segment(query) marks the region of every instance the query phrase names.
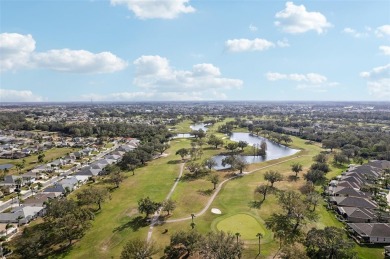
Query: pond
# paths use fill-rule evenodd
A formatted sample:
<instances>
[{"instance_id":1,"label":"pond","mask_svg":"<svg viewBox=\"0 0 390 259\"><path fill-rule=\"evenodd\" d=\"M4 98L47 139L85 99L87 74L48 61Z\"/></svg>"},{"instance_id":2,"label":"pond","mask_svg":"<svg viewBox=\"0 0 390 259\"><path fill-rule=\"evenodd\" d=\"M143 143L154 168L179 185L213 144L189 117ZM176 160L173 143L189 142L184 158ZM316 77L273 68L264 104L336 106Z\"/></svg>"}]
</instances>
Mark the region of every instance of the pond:
<instances>
[{"instance_id":1,"label":"pond","mask_svg":"<svg viewBox=\"0 0 390 259\"><path fill-rule=\"evenodd\" d=\"M192 138L195 136L188 133L179 133L172 137L172 139L183 138Z\"/></svg>"},{"instance_id":2,"label":"pond","mask_svg":"<svg viewBox=\"0 0 390 259\"><path fill-rule=\"evenodd\" d=\"M0 165L0 170L7 169L9 169L13 167L15 165L9 164L4 164Z\"/></svg>"},{"instance_id":3,"label":"pond","mask_svg":"<svg viewBox=\"0 0 390 259\"><path fill-rule=\"evenodd\" d=\"M208 124L200 123L192 125L189 127L193 130L197 130L201 129L206 132L207 130Z\"/></svg>"},{"instance_id":4,"label":"pond","mask_svg":"<svg viewBox=\"0 0 390 259\"><path fill-rule=\"evenodd\" d=\"M209 124L200 123L196 124L190 125L191 130L197 130L201 129L206 132L207 130L208 125ZM195 136L188 133L180 133L171 138L173 139L180 138L192 138Z\"/></svg>"},{"instance_id":5,"label":"pond","mask_svg":"<svg viewBox=\"0 0 390 259\"><path fill-rule=\"evenodd\" d=\"M250 133L236 132L231 135L230 138L233 141L246 141L250 146L259 145L265 139L267 146L267 152L266 156L242 156L246 161L249 164L262 162L280 158L292 155L298 152L299 150L290 148L280 144L270 141L267 139L259 136L251 135ZM229 168L228 166L224 167L221 165L222 161L226 156L223 155L213 156L218 165L213 169L219 170Z\"/></svg>"}]
</instances>

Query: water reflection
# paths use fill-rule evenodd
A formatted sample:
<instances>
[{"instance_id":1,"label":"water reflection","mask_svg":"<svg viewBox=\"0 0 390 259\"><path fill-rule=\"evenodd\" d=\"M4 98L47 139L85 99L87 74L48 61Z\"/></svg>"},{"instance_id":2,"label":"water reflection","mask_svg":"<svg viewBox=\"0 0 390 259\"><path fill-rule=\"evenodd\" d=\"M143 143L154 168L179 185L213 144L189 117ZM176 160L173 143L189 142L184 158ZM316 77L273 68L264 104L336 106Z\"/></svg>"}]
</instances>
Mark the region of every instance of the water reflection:
<instances>
[{"instance_id":1,"label":"water reflection","mask_svg":"<svg viewBox=\"0 0 390 259\"><path fill-rule=\"evenodd\" d=\"M246 141L250 146L259 145L264 139L267 144L267 156L241 156L246 160L248 164L257 163L266 161L280 158L292 155L298 152L300 150L292 149L280 144L278 144L267 139L262 137L251 135L250 133L236 132L229 136L231 140L236 142L241 141ZM213 156L218 165L213 169L219 170L229 168L228 166L224 167L221 165L222 161L226 156L223 155Z\"/></svg>"}]
</instances>

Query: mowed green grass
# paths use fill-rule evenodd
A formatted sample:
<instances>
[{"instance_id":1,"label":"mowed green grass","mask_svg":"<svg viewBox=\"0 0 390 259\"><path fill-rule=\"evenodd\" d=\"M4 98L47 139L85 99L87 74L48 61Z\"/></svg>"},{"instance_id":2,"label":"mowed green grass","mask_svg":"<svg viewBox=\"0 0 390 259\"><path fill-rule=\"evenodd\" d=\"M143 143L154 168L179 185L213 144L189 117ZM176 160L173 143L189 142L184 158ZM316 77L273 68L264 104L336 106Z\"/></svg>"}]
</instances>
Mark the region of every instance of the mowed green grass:
<instances>
[{"instance_id":1,"label":"mowed green grass","mask_svg":"<svg viewBox=\"0 0 390 259\"><path fill-rule=\"evenodd\" d=\"M121 184L119 189L114 190L111 194L111 199L102 204L102 209L97 215L86 235L79 241L68 251L59 255L53 256L53 258L118 258L124 245L128 240L138 237L142 239L146 238L147 233L149 226L142 226L140 223L144 215L139 214L137 201L141 198L149 196L152 200L160 202L164 200L179 173L180 163L172 163L172 158L180 159L174 155L177 149L189 146L189 140L178 140L165 152L171 154L167 157L157 159L149 162L147 166L136 170L134 177L131 172L126 173L126 179Z\"/></svg>"},{"instance_id":2,"label":"mowed green grass","mask_svg":"<svg viewBox=\"0 0 390 259\"><path fill-rule=\"evenodd\" d=\"M264 237L261 241L262 258L275 255L279 247L279 240L274 240L272 232L264 228L264 221L273 213L282 211L277 204L277 197L275 193L270 193L260 208L252 208L249 202L261 200L261 196L253 192L256 186L265 182L264 173L269 170L275 170L281 172L286 180L275 184L276 188L280 190L298 190L305 183L303 176L312 163L312 158L322 150L318 144L306 144L304 140L293 137L293 142L290 146L301 150L298 154L288 157L257 164L250 165L246 171L253 171L253 173L227 182L209 208L217 208L222 211L222 215L213 214L209 211L194 219L196 230L202 233L206 233L231 226L237 226L231 232L238 232L242 235L241 239L246 243L243 258L254 258L258 252L258 242L256 233L264 231ZM111 200L104 203L102 211L97 215L92 227L83 238L72 247L68 252L56 257L61 258L118 258L123 246L127 241L136 237L146 239L149 226L139 226L137 219L145 216L138 213L137 207L137 201L141 198L148 196L153 200L158 201L164 200L178 175L181 161L179 156L174 155L177 150L183 147L189 148L191 139L178 139L171 141L171 148L167 150L168 156L150 162L147 166L137 170L135 177L129 173L119 189L115 190L111 195ZM180 181L172 197L176 201L178 206L173 212L170 219L186 217L203 209L209 198L203 191L211 189L213 186L206 177L191 181ZM190 220L173 223L168 223L154 227L152 239L158 243L161 251L153 258L160 258L163 254L164 247L169 244L170 236L177 231L191 229ZM343 227L341 223L337 221L332 212L326 210L323 204L318 206L319 220L310 224L306 227L306 231L312 227L323 228L327 226ZM294 161L303 164L304 171L300 173L298 181L289 181L288 177L292 175L291 165ZM357 248L360 258L378 258L379 249ZM204 159L223 150L208 149L205 145ZM244 217L249 224L238 225ZM218 172L223 180L226 174Z\"/></svg>"},{"instance_id":3,"label":"mowed green grass","mask_svg":"<svg viewBox=\"0 0 390 259\"><path fill-rule=\"evenodd\" d=\"M238 233L240 234L240 237L247 240L256 238L257 233L264 235L266 231L264 225L259 222L253 217L251 215L240 213L241 214L236 214L228 217L220 221L216 226L217 230L222 231L229 232L233 234Z\"/></svg>"},{"instance_id":4,"label":"mowed green grass","mask_svg":"<svg viewBox=\"0 0 390 259\"><path fill-rule=\"evenodd\" d=\"M181 122L173 127L169 127L172 129L172 133L189 133L191 132L191 128L190 127L192 124L193 123L189 120L185 120Z\"/></svg>"}]
</instances>

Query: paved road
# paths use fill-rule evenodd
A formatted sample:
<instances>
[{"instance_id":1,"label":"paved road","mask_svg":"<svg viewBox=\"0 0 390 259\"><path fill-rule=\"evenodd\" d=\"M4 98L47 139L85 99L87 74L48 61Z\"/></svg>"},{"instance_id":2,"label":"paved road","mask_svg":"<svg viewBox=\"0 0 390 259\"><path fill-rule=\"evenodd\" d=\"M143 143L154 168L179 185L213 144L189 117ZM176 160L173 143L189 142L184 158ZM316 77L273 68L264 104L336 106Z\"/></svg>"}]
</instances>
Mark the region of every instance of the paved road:
<instances>
[{"instance_id":1,"label":"paved road","mask_svg":"<svg viewBox=\"0 0 390 259\"><path fill-rule=\"evenodd\" d=\"M158 223L159 223L159 220L158 220L162 210L162 207L160 207L156 213L154 215L152 219L150 227L148 232L147 241L148 243L151 239L152 235L154 226ZM180 171L179 175L176 179L174 184L171 189L165 200L166 200L170 199L182 176L184 169L184 163L181 163L180 167Z\"/></svg>"}]
</instances>

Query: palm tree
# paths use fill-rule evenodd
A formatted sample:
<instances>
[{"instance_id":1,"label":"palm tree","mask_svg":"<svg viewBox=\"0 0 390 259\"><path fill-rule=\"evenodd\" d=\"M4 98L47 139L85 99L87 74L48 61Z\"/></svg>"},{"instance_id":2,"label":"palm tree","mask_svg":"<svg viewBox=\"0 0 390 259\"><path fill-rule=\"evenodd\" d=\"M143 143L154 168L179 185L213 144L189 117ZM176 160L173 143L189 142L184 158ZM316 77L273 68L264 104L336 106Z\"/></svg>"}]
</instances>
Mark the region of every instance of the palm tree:
<instances>
[{"instance_id":1,"label":"palm tree","mask_svg":"<svg viewBox=\"0 0 390 259\"><path fill-rule=\"evenodd\" d=\"M5 226L6 232L6 237L8 234L8 229L12 228L13 226L13 225L9 223Z\"/></svg>"},{"instance_id":2,"label":"palm tree","mask_svg":"<svg viewBox=\"0 0 390 259\"><path fill-rule=\"evenodd\" d=\"M263 235L261 233L257 233L256 238L257 236L259 240L258 244L259 250L259 254L258 252L259 256L261 252L261 246L260 241L261 243L261 238L263 238Z\"/></svg>"},{"instance_id":3,"label":"palm tree","mask_svg":"<svg viewBox=\"0 0 390 259\"><path fill-rule=\"evenodd\" d=\"M18 192L17 194L19 206L21 206L21 199L22 195L21 192Z\"/></svg>"},{"instance_id":4,"label":"palm tree","mask_svg":"<svg viewBox=\"0 0 390 259\"><path fill-rule=\"evenodd\" d=\"M275 255L274 258L275 258L277 254L278 254L282 247L283 241L282 243L284 236L285 238L285 232L283 230L279 230L275 233L275 237L279 238L279 249Z\"/></svg>"},{"instance_id":5,"label":"palm tree","mask_svg":"<svg viewBox=\"0 0 390 259\"><path fill-rule=\"evenodd\" d=\"M240 234L239 232L238 232L236 233L235 234L237 242L238 245Z\"/></svg>"},{"instance_id":6,"label":"palm tree","mask_svg":"<svg viewBox=\"0 0 390 259\"><path fill-rule=\"evenodd\" d=\"M23 168L23 167L22 163L18 163L15 165L18 172L20 173Z\"/></svg>"},{"instance_id":7,"label":"palm tree","mask_svg":"<svg viewBox=\"0 0 390 259\"><path fill-rule=\"evenodd\" d=\"M22 215L20 215L17 217L18 227L20 226L20 220L24 218Z\"/></svg>"},{"instance_id":8,"label":"palm tree","mask_svg":"<svg viewBox=\"0 0 390 259\"><path fill-rule=\"evenodd\" d=\"M8 168L4 168L3 171L3 179L4 181L7 174L8 174L9 170Z\"/></svg>"},{"instance_id":9,"label":"palm tree","mask_svg":"<svg viewBox=\"0 0 390 259\"><path fill-rule=\"evenodd\" d=\"M18 179L14 179L16 180L14 181L17 188L17 189L21 189L22 182L22 178L16 178Z\"/></svg>"},{"instance_id":10,"label":"palm tree","mask_svg":"<svg viewBox=\"0 0 390 259\"><path fill-rule=\"evenodd\" d=\"M35 189L33 186L34 185L30 185L29 189L30 189L32 196L33 197L34 197L34 193Z\"/></svg>"},{"instance_id":11,"label":"palm tree","mask_svg":"<svg viewBox=\"0 0 390 259\"><path fill-rule=\"evenodd\" d=\"M43 152L39 152L38 158L38 162L41 163L43 163L45 156L45 155Z\"/></svg>"}]
</instances>

